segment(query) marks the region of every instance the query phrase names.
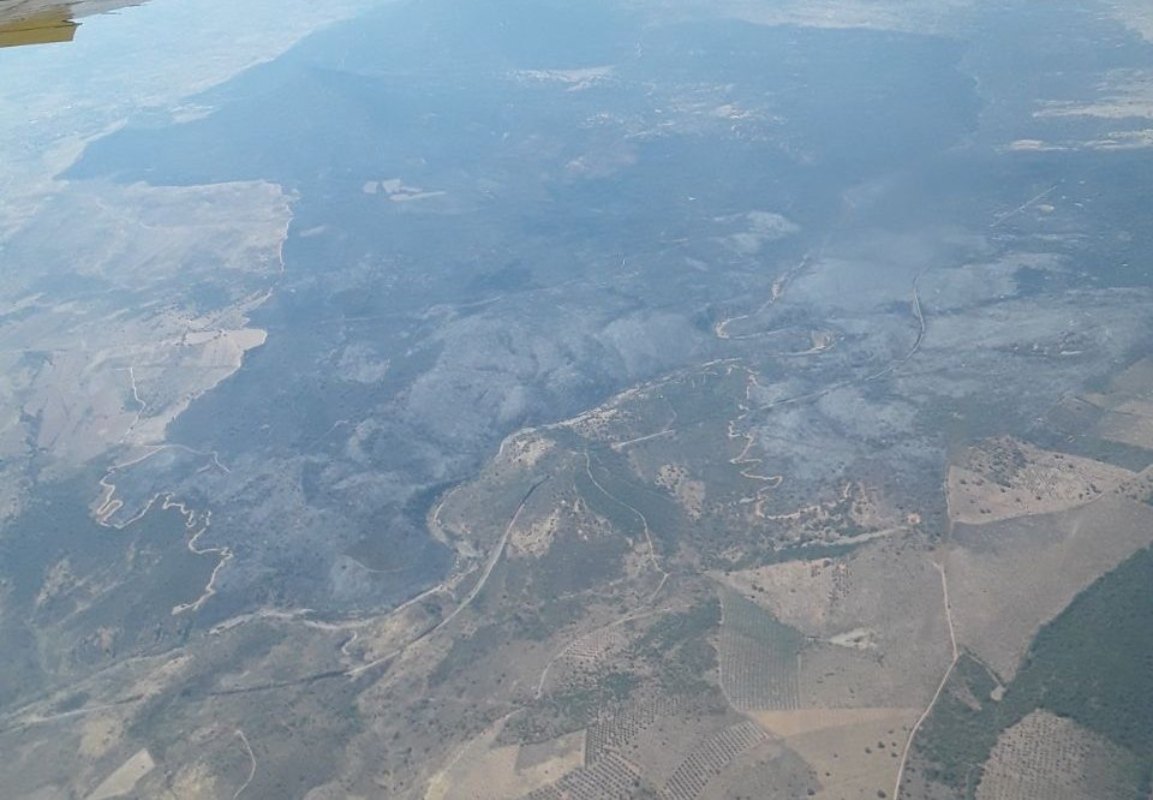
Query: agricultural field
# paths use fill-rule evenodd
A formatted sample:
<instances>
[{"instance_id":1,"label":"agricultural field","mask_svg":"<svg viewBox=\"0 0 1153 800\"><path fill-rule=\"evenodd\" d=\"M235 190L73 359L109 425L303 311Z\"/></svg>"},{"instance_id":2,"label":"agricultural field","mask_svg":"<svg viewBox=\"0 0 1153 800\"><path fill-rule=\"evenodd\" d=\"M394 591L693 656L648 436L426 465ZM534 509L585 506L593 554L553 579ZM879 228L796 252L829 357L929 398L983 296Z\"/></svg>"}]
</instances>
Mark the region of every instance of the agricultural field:
<instances>
[{"instance_id":1,"label":"agricultural field","mask_svg":"<svg viewBox=\"0 0 1153 800\"><path fill-rule=\"evenodd\" d=\"M798 652L799 708L905 708L927 703L950 659L950 642L939 571L934 566L932 553L914 531L868 542L846 555L807 561L790 561L730 574L724 579L797 633L801 643Z\"/></svg>"},{"instance_id":2,"label":"agricultural field","mask_svg":"<svg viewBox=\"0 0 1153 800\"><path fill-rule=\"evenodd\" d=\"M889 792L896 778L903 747L919 711L914 708L865 708L836 710L810 709L787 712L768 712L756 714L756 718L770 733L781 737L782 743L803 758L813 771L819 787L812 796L826 800L837 798L876 798L881 791Z\"/></svg>"},{"instance_id":3,"label":"agricultural field","mask_svg":"<svg viewBox=\"0 0 1153 800\"><path fill-rule=\"evenodd\" d=\"M429 800L478 799L517 797L551 785L584 765L584 732L574 732L550 741L529 745L498 745L497 739L505 721L500 721L492 728L471 741L454 757L449 768L432 779L425 796Z\"/></svg>"},{"instance_id":4,"label":"agricultural field","mask_svg":"<svg viewBox=\"0 0 1153 800\"><path fill-rule=\"evenodd\" d=\"M1103 414L1095 426L1095 431L1101 438L1153 451L1153 359L1145 358L1135 363L1114 378L1105 392L1084 395L1084 399L1101 410Z\"/></svg>"},{"instance_id":5,"label":"agricultural field","mask_svg":"<svg viewBox=\"0 0 1153 800\"><path fill-rule=\"evenodd\" d=\"M1153 550L1142 549L1080 593L1056 618L1044 625L1029 646L1027 658L1013 680L1005 685L989 667L967 655L961 658L915 746L916 774L907 776L908 797L983 797L1106 796L1133 797L1147 785L1153 753L1153 732L1147 699L1151 690L1147 656L1151 642L1147 619ZM1099 658L1101 653L1110 653L1107 670ZM1041 766L1058 762L1057 770Z\"/></svg>"},{"instance_id":6,"label":"agricultural field","mask_svg":"<svg viewBox=\"0 0 1153 800\"><path fill-rule=\"evenodd\" d=\"M982 442L966 450L948 472L948 499L951 519L958 523L977 525L1025 516L1060 512L1093 502L1108 494L1113 494L1136 477L1135 473L1104 463L1056 452L1045 451L1023 442L1004 438Z\"/></svg>"},{"instance_id":7,"label":"agricultural field","mask_svg":"<svg viewBox=\"0 0 1153 800\"><path fill-rule=\"evenodd\" d=\"M1004 682L1013 679L1031 641L1041 626L1058 615L1080 591L1153 540L1153 506L1109 494L1092 503L1067 512L1026 517L978 526L956 525L945 565L948 576L958 642L992 667Z\"/></svg>"},{"instance_id":8,"label":"agricultural field","mask_svg":"<svg viewBox=\"0 0 1153 800\"><path fill-rule=\"evenodd\" d=\"M755 723L743 722L725 729L701 742L680 764L664 785L663 792L671 800L696 800L702 793L711 778L722 771L729 763L767 738L765 731Z\"/></svg>"},{"instance_id":9,"label":"agricultural field","mask_svg":"<svg viewBox=\"0 0 1153 800\"><path fill-rule=\"evenodd\" d=\"M977 800L1073 800L1090 797L1106 800L1126 800L1133 797L1139 771L1136 758L1130 753L1069 720L1038 709L1001 733L984 767L976 795Z\"/></svg>"},{"instance_id":10,"label":"agricultural field","mask_svg":"<svg viewBox=\"0 0 1153 800\"><path fill-rule=\"evenodd\" d=\"M799 632L783 624L764 609L734 592L721 590L722 617L719 649L721 685L734 708L746 712L769 710L788 710L797 708L800 701L799 683L801 650L805 640Z\"/></svg>"}]
</instances>

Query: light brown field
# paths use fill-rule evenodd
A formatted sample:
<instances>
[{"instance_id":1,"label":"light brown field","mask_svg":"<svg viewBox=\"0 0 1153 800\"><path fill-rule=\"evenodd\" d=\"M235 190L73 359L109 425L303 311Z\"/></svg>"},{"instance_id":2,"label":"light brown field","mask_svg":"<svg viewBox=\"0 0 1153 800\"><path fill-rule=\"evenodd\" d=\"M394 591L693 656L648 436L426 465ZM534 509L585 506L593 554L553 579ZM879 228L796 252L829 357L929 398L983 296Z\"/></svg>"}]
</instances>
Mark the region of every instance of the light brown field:
<instances>
[{"instance_id":1,"label":"light brown field","mask_svg":"<svg viewBox=\"0 0 1153 800\"><path fill-rule=\"evenodd\" d=\"M931 640L921 653L901 658L901 663L891 663L897 656L882 655L879 648L859 649L814 642L805 648L799 657L799 707L813 709L850 709L866 707L927 703L948 664L948 640L946 631L941 630L942 641Z\"/></svg>"},{"instance_id":2,"label":"light brown field","mask_svg":"<svg viewBox=\"0 0 1153 800\"><path fill-rule=\"evenodd\" d=\"M205 764L196 763L182 767L171 781L171 792L179 800L214 800L222 795L216 784L216 778Z\"/></svg>"},{"instance_id":3,"label":"light brown field","mask_svg":"<svg viewBox=\"0 0 1153 800\"><path fill-rule=\"evenodd\" d=\"M836 709L813 708L789 711L767 711L755 712L750 715L769 732L777 736L787 739L829 729L891 720L895 717L910 717L915 718L919 711L911 708L870 708Z\"/></svg>"},{"instance_id":4,"label":"light brown field","mask_svg":"<svg viewBox=\"0 0 1153 800\"><path fill-rule=\"evenodd\" d=\"M131 757L112 773L88 796L86 800L108 800L131 793L138 782L156 767L156 763L147 749L142 749Z\"/></svg>"},{"instance_id":5,"label":"light brown field","mask_svg":"<svg viewBox=\"0 0 1153 800\"><path fill-rule=\"evenodd\" d=\"M759 712L751 716L770 733L783 738L785 745L805 759L816 773L822 789L814 796L820 800L851 800L855 798L877 798L879 790L889 791L895 779L901 747L908 730L921 712L916 708L861 708L857 709L808 709L778 712Z\"/></svg>"},{"instance_id":6,"label":"light brown field","mask_svg":"<svg viewBox=\"0 0 1153 800\"><path fill-rule=\"evenodd\" d=\"M118 745L123 735L124 724L122 718L113 712L83 719L81 723L80 748L80 753L87 758L94 760L102 756Z\"/></svg>"},{"instance_id":7,"label":"light brown field","mask_svg":"<svg viewBox=\"0 0 1153 800\"><path fill-rule=\"evenodd\" d=\"M1087 394L1083 399L1106 412L1096 425L1096 433L1106 439L1153 450L1153 358L1145 358L1131 365L1112 380L1108 392Z\"/></svg>"},{"instance_id":8,"label":"light brown field","mask_svg":"<svg viewBox=\"0 0 1153 800\"><path fill-rule=\"evenodd\" d=\"M966 450L949 470L947 482L949 511L953 521L974 525L1036 514L1053 513L1083 505L1116 488L1135 476L1130 471L1095 460L1043 450L1007 436L983 442Z\"/></svg>"},{"instance_id":9,"label":"light brown field","mask_svg":"<svg viewBox=\"0 0 1153 800\"><path fill-rule=\"evenodd\" d=\"M1108 495L1091 504L1063 513L1026 517L978 526L958 525L945 561L958 641L992 667L1005 682L1013 677L1038 627L1055 617L1078 593L1137 550L1153 542L1153 506Z\"/></svg>"},{"instance_id":10,"label":"light brown field","mask_svg":"<svg viewBox=\"0 0 1153 800\"><path fill-rule=\"evenodd\" d=\"M874 540L842 558L786 562L724 576L726 580L747 598L763 606L808 638L799 655L800 708L912 707L928 701L951 659L940 576L933 564L930 552L923 549L914 534L896 534L886 539Z\"/></svg>"},{"instance_id":11,"label":"light brown field","mask_svg":"<svg viewBox=\"0 0 1153 800\"><path fill-rule=\"evenodd\" d=\"M1092 797L1096 800L1120 800L1134 796L1134 757L1124 750L1072 721L1039 709L1001 734L987 762L976 794L977 800L1081 800Z\"/></svg>"},{"instance_id":12,"label":"light brown field","mask_svg":"<svg viewBox=\"0 0 1153 800\"><path fill-rule=\"evenodd\" d=\"M823 559L815 561L789 561L752 569L732 572L725 576L725 582L742 594L771 609L776 616L784 622L804 631L825 626L837 593L842 593L841 576L847 573L847 565L840 561Z\"/></svg>"},{"instance_id":13,"label":"light brown field","mask_svg":"<svg viewBox=\"0 0 1153 800\"><path fill-rule=\"evenodd\" d=\"M426 800L511 800L553 783L565 775L581 767L584 760L584 731L574 732L548 742L526 746L516 745L497 746L496 740L503 725L501 721L475 738L462 748L447 767L430 780L425 796Z\"/></svg>"},{"instance_id":14,"label":"light brown field","mask_svg":"<svg viewBox=\"0 0 1153 800\"><path fill-rule=\"evenodd\" d=\"M1097 432L1102 438L1153 450L1153 402L1138 400L1128 400L1113 407L1098 424Z\"/></svg>"}]
</instances>

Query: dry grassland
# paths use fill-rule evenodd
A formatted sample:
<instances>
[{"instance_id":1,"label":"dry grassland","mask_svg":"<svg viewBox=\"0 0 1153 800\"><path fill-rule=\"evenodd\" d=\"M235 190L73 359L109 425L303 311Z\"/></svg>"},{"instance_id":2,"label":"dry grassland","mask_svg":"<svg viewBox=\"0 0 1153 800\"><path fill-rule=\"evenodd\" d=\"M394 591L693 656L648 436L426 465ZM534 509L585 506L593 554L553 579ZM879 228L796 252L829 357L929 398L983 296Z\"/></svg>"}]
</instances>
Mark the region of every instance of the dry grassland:
<instances>
[{"instance_id":1,"label":"dry grassland","mask_svg":"<svg viewBox=\"0 0 1153 800\"><path fill-rule=\"evenodd\" d=\"M223 793L217 785L216 778L206 764L196 763L181 768L172 779L170 786L172 794L177 800L214 800L221 797L227 798L232 795Z\"/></svg>"},{"instance_id":2,"label":"dry grassland","mask_svg":"<svg viewBox=\"0 0 1153 800\"><path fill-rule=\"evenodd\" d=\"M1098 424L1097 433L1105 439L1148 449L1153 449L1153 402L1141 400L1128 400L1111 408Z\"/></svg>"},{"instance_id":3,"label":"dry grassland","mask_svg":"<svg viewBox=\"0 0 1153 800\"><path fill-rule=\"evenodd\" d=\"M142 749L135 754L106 778L87 798L87 800L106 800L130 794L140 780L155 768L156 763L147 749Z\"/></svg>"},{"instance_id":4,"label":"dry grassland","mask_svg":"<svg viewBox=\"0 0 1153 800\"><path fill-rule=\"evenodd\" d=\"M465 745L443 771L432 778L425 794L426 800L509 800L550 785L582 766L584 759L584 731L575 732L547 742L525 746L517 745L497 746L496 741L504 722L495 725Z\"/></svg>"},{"instance_id":5,"label":"dry grassland","mask_svg":"<svg viewBox=\"0 0 1153 800\"><path fill-rule=\"evenodd\" d=\"M419 597L421 602L411 602L386 616L373 619L362 627L355 629L342 648L342 654L349 658L349 666L354 667L375 662L401 650L421 634L436 624L437 619L427 606L450 608L451 599L443 592L436 591Z\"/></svg>"},{"instance_id":6,"label":"dry grassland","mask_svg":"<svg viewBox=\"0 0 1153 800\"><path fill-rule=\"evenodd\" d=\"M1091 504L1066 512L1021 518L979 526L957 526L946 561L957 640L993 668L1004 682L1012 678L1038 628L1058 614L1079 592L1141 548L1153 542L1153 507L1108 495Z\"/></svg>"},{"instance_id":7,"label":"dry grassland","mask_svg":"<svg viewBox=\"0 0 1153 800\"><path fill-rule=\"evenodd\" d=\"M1114 378L1107 393L1097 393L1085 395L1084 400L1106 412L1097 424L1095 432L1104 439L1153 450L1153 358L1146 358L1135 363Z\"/></svg>"},{"instance_id":8,"label":"dry grassland","mask_svg":"<svg viewBox=\"0 0 1153 800\"><path fill-rule=\"evenodd\" d=\"M975 525L1036 514L1054 513L1086 504L1115 489L1135 477L1130 471L1094 460L1044 450L1008 437L986 441L965 451L948 472L948 506L952 521Z\"/></svg>"},{"instance_id":9,"label":"dry grassland","mask_svg":"<svg viewBox=\"0 0 1153 800\"><path fill-rule=\"evenodd\" d=\"M785 745L809 762L822 786L815 796L819 800L854 800L858 798L877 799L879 790L888 791L894 782L903 741L921 710L917 708L863 708L859 709L808 709L780 712L758 712L752 716L770 733L783 738Z\"/></svg>"},{"instance_id":10,"label":"dry grassland","mask_svg":"<svg viewBox=\"0 0 1153 800\"><path fill-rule=\"evenodd\" d=\"M721 774L715 775L705 786L700 795L701 800L710 800L714 798L730 800L766 800L773 798L807 798L809 791L816 791L819 785L811 767L796 753L787 747L778 739L770 737L742 753L732 760Z\"/></svg>"},{"instance_id":11,"label":"dry grassland","mask_svg":"<svg viewBox=\"0 0 1153 800\"><path fill-rule=\"evenodd\" d=\"M118 745L124 732L124 724L122 718L114 712L87 717L81 721L80 743L79 752L86 758L94 760L100 758Z\"/></svg>"},{"instance_id":12,"label":"dry grassland","mask_svg":"<svg viewBox=\"0 0 1153 800\"><path fill-rule=\"evenodd\" d=\"M835 728L890 721L896 717L916 716L918 709L910 708L864 708L842 709L814 708L789 711L765 711L752 713L753 718L769 732L776 736L789 739Z\"/></svg>"},{"instance_id":13,"label":"dry grassland","mask_svg":"<svg viewBox=\"0 0 1153 800\"><path fill-rule=\"evenodd\" d=\"M841 558L788 562L735 573L725 577L742 595L767 608L778 620L800 632L806 640L799 652L799 700L801 708L906 707L927 703L951 657L940 578L928 552L920 547L912 533L874 541Z\"/></svg>"}]
</instances>

